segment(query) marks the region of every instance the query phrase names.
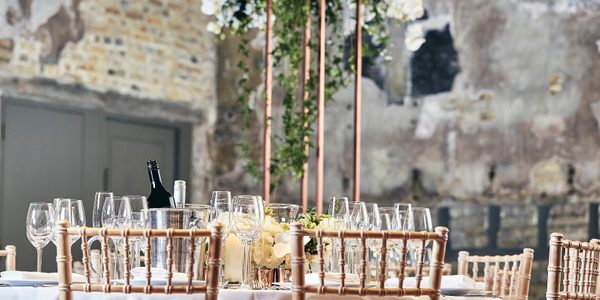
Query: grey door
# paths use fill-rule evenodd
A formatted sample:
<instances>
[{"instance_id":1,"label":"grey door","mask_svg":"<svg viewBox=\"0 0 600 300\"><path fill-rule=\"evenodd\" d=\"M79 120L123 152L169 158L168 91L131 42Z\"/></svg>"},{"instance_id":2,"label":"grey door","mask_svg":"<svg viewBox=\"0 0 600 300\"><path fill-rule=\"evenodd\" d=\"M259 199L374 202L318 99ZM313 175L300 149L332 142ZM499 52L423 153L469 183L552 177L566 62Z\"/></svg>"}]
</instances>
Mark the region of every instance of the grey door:
<instances>
[{"instance_id":1,"label":"grey door","mask_svg":"<svg viewBox=\"0 0 600 300\"><path fill-rule=\"evenodd\" d=\"M159 162L163 183L167 190L171 190L175 175L177 135L177 129L173 127L155 125L146 123L114 119L108 119L107 124L107 144L108 164L107 177L108 187L117 195L135 194L147 196L150 192L150 186L146 166L146 161L155 159Z\"/></svg>"},{"instance_id":2,"label":"grey door","mask_svg":"<svg viewBox=\"0 0 600 300\"><path fill-rule=\"evenodd\" d=\"M30 202L51 202L54 197L66 197L84 200L88 225L90 225L94 192L104 190L114 191L116 195L133 194L148 195L150 190L145 163L147 159L156 159L160 163L163 180L167 189L171 189L174 178L188 179L189 150L181 150L189 146L189 125L167 123L151 120L125 119L114 116L108 117L101 111L84 110L3 98L2 103L2 159L0 203L0 245L13 244L17 246L17 268L21 270L35 270L35 250L26 238L25 221L28 207ZM55 245L51 243L44 250L44 271L56 270ZM74 260L81 260L79 242L72 246Z\"/></svg>"},{"instance_id":3,"label":"grey door","mask_svg":"<svg viewBox=\"0 0 600 300\"><path fill-rule=\"evenodd\" d=\"M5 128L3 160L2 219L2 240L4 244L13 244L17 246L17 269L35 270L35 249L26 238L25 221L28 208L30 202L51 202L54 197L65 197L82 199L84 195L84 122L84 113L75 111L55 109L48 109L48 107L7 104L4 108L3 120ZM55 269L55 248L52 242L45 249L44 269Z\"/></svg>"}]
</instances>

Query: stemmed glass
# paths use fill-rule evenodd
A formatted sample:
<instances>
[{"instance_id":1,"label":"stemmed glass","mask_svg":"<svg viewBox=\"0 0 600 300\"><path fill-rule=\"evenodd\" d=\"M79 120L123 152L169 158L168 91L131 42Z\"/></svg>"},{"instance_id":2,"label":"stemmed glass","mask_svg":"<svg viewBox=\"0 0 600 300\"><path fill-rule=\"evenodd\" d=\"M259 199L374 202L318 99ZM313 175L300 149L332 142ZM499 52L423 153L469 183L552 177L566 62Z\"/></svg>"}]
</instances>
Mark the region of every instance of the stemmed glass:
<instances>
[{"instance_id":1,"label":"stemmed glass","mask_svg":"<svg viewBox=\"0 0 600 300\"><path fill-rule=\"evenodd\" d=\"M37 250L37 272L42 272L42 256L43 248L51 241L54 231L54 209L52 204L48 203L41 203L31 203L28 210L26 222L26 230L28 239Z\"/></svg>"},{"instance_id":2,"label":"stemmed glass","mask_svg":"<svg viewBox=\"0 0 600 300\"><path fill-rule=\"evenodd\" d=\"M147 200L145 196L135 195L127 195L122 198L127 200L129 207L130 211L129 224L129 228L138 229L146 229L147 222L148 216L148 207ZM139 237L135 237L130 239L132 243L132 250L133 256L132 265L137 268L140 264L140 248L139 244L143 239Z\"/></svg>"},{"instance_id":3,"label":"stemmed glass","mask_svg":"<svg viewBox=\"0 0 600 300\"><path fill-rule=\"evenodd\" d=\"M358 231L367 230L369 229L369 222L367 206L364 202L354 201L349 203L349 212L346 219L346 226L348 230ZM348 239L347 244L349 249L348 254L348 263L349 269L351 273L356 273L355 250L359 244L357 239Z\"/></svg>"},{"instance_id":4,"label":"stemmed glass","mask_svg":"<svg viewBox=\"0 0 600 300\"><path fill-rule=\"evenodd\" d=\"M349 202L347 197L338 196L334 196L329 198L329 208L328 213L331 217L331 226L333 230L346 230L345 222L348 216L349 210ZM329 270L333 272L338 271L339 265L337 262L338 260L338 255L339 241L335 240L332 246L332 253L329 260Z\"/></svg>"},{"instance_id":5,"label":"stemmed glass","mask_svg":"<svg viewBox=\"0 0 600 300\"><path fill-rule=\"evenodd\" d=\"M412 221L408 225L408 230L416 232L430 232L433 230L430 211L428 208L420 207L412 207ZM413 253L413 265L415 268L417 267L416 262L423 258L420 257L423 249L422 248L427 246L430 241L426 241L424 245L421 241L411 241L408 245Z\"/></svg>"},{"instance_id":6,"label":"stemmed glass","mask_svg":"<svg viewBox=\"0 0 600 300\"><path fill-rule=\"evenodd\" d=\"M131 219L132 215L131 206L128 198L115 196L112 200L105 202L102 212L102 226L108 228L128 228L131 224ZM121 256L119 255L121 237L111 237L110 239L114 242L115 246L114 256L115 256L113 267L115 279L120 279L123 275L123 270L121 262Z\"/></svg>"},{"instance_id":7,"label":"stemmed glass","mask_svg":"<svg viewBox=\"0 0 600 300\"><path fill-rule=\"evenodd\" d=\"M222 244L223 246L225 241L228 237L231 229L231 218L232 206L231 193L228 191L213 191L212 196L211 203L212 209L210 219L210 225L219 222L223 227ZM225 277L224 263L221 259L220 274L221 281L220 286L223 287L227 285L228 281Z\"/></svg>"},{"instance_id":8,"label":"stemmed glass","mask_svg":"<svg viewBox=\"0 0 600 300\"><path fill-rule=\"evenodd\" d=\"M250 247L251 242L259 237L264 220L264 210L262 209L263 205L256 196L243 195L241 196L234 196L232 203L232 228L243 244L243 262L242 283L241 287L246 288L251 288L252 284L250 278L251 270Z\"/></svg>"},{"instance_id":9,"label":"stemmed glass","mask_svg":"<svg viewBox=\"0 0 600 300\"><path fill-rule=\"evenodd\" d=\"M102 226L102 212L104 205L107 200L112 200L114 196L115 195L111 192L96 192L95 194L93 208L92 221L92 225L97 228L103 227Z\"/></svg>"},{"instance_id":10,"label":"stemmed glass","mask_svg":"<svg viewBox=\"0 0 600 300\"><path fill-rule=\"evenodd\" d=\"M54 199L55 217L54 215L55 224L59 221L63 220L67 220L70 227L78 227L85 226L86 222L85 214L82 200L59 198ZM78 235L70 235L70 246L77 241L81 237ZM53 241L56 244L56 237L54 234Z\"/></svg>"}]
</instances>

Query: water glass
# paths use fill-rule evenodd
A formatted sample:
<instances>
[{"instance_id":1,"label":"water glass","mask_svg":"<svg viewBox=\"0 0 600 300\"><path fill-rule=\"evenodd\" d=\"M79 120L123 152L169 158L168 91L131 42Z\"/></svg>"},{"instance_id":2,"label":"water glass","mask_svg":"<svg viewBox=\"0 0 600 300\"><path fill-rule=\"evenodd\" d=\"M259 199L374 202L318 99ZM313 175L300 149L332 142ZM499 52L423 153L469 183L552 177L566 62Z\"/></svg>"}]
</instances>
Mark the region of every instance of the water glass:
<instances>
[{"instance_id":1,"label":"water glass","mask_svg":"<svg viewBox=\"0 0 600 300\"><path fill-rule=\"evenodd\" d=\"M234 196L232 204L232 229L243 244L243 260L242 283L241 287L246 288L252 288L251 275L251 268L250 245L252 241L259 237L264 220L264 213L262 201L255 196L245 195L240 196Z\"/></svg>"},{"instance_id":2,"label":"water glass","mask_svg":"<svg viewBox=\"0 0 600 300\"><path fill-rule=\"evenodd\" d=\"M26 222L26 227L27 237L31 244L36 248L37 254L37 272L41 272L42 264L42 254L43 248L51 241L54 231L54 214L55 212L52 204L48 203L31 203L28 210Z\"/></svg>"}]
</instances>

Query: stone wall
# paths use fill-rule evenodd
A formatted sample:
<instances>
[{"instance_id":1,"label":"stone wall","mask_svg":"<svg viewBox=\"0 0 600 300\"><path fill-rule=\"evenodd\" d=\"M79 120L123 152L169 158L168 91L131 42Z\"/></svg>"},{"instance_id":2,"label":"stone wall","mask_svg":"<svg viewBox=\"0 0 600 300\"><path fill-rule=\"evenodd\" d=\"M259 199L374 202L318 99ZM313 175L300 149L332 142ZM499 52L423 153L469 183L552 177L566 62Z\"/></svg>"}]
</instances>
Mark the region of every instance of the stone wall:
<instances>
[{"instance_id":1,"label":"stone wall","mask_svg":"<svg viewBox=\"0 0 600 300\"><path fill-rule=\"evenodd\" d=\"M200 0L163 0L141 1L119 0L93 1L80 0L26 1L11 0L0 2L0 79L50 79L65 85L64 90L74 85L103 93L115 93L146 101L146 106L152 106L154 102L175 102L187 104L187 110L196 112L202 118L195 121L193 131L192 188L197 195L205 194L208 188L211 169L208 147L216 110L216 56L214 38L205 29L207 21L200 10ZM172 120L176 117L166 115L166 120Z\"/></svg>"}]
</instances>

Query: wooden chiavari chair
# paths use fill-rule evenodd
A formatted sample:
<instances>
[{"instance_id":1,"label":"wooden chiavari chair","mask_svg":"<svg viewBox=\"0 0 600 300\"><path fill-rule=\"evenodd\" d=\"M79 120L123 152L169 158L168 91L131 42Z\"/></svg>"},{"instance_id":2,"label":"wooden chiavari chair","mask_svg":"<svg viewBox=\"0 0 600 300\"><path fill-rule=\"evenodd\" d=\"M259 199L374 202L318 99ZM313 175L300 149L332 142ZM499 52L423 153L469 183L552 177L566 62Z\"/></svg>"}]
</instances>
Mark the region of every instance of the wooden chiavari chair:
<instances>
[{"instance_id":1,"label":"wooden chiavari chair","mask_svg":"<svg viewBox=\"0 0 600 300\"><path fill-rule=\"evenodd\" d=\"M546 299L559 299L600 299L600 285L597 284L600 253L600 240L594 239L589 242L585 242L573 241L565 239L563 235L559 233L553 233L550 238L549 247L549 257Z\"/></svg>"},{"instance_id":2,"label":"wooden chiavari chair","mask_svg":"<svg viewBox=\"0 0 600 300\"><path fill-rule=\"evenodd\" d=\"M15 271L16 269L16 247L13 245L7 245L4 250L0 250L0 257L5 257L5 270L8 271Z\"/></svg>"},{"instance_id":3,"label":"wooden chiavari chair","mask_svg":"<svg viewBox=\"0 0 600 300\"><path fill-rule=\"evenodd\" d=\"M174 294L189 294L204 293L207 300L216 300L218 295L221 248L222 225L218 224L212 226L208 229L168 229L164 230L156 229L118 229L77 227L68 227L67 221L59 221L57 243L57 260L59 279L59 290L60 300L71 300L73 291L115 293ZM142 286L131 286L130 281L130 241L132 237L145 237L145 253L152 253L151 239L156 238L167 238L167 270L166 285L152 286L151 258L147 258L146 271L146 284ZM189 239L189 253L194 253L197 239L209 237L210 244L206 285L197 285L193 284L194 259L192 255L186 264L187 285L173 285L173 240L177 238ZM109 267L110 261L108 253L108 237L122 237L123 249L123 263L125 267L123 285L111 285L110 280L111 276ZM87 240L91 236L100 236L102 244L103 283L93 283L90 266L90 258ZM69 240L72 235L81 236L85 283L71 283L71 263L72 259Z\"/></svg>"},{"instance_id":4,"label":"wooden chiavari chair","mask_svg":"<svg viewBox=\"0 0 600 300\"><path fill-rule=\"evenodd\" d=\"M493 296L497 297L513 299L527 299L529 290L533 260L533 249L525 248L521 254L511 255L483 256L474 256L465 251L459 252L458 261L458 275L464 275L472 279L477 282L481 282L485 284L485 290L491 292ZM483 270L479 270L483 264ZM469 266L471 266L470 270L469 274Z\"/></svg>"},{"instance_id":5,"label":"wooden chiavari chair","mask_svg":"<svg viewBox=\"0 0 600 300\"><path fill-rule=\"evenodd\" d=\"M311 294L327 294L369 296L428 296L434 300L441 299L441 284L445 253L448 236L448 229L444 227L436 227L435 232L400 232L378 231L343 231L304 229L301 223L291 224L291 243L292 253L291 258L293 291L293 300L304 300L307 293ZM339 255L340 277L340 286L325 286L324 257L324 238L339 239L340 243ZM348 239L358 239L361 260L359 269L360 287L345 287L346 269L344 241ZM320 285L305 285L305 258L303 237L315 237L317 241L319 270L318 274ZM377 287L366 287L367 269L367 240L381 240L381 251L379 264L381 270L378 275ZM400 269L397 275L398 283L396 287L391 288L385 286L386 274L388 242L402 241L400 248ZM406 264L408 249L408 241L420 243L422 251L417 264L417 270L415 278L416 287L412 288L404 287L404 270ZM424 262L423 260L427 241L433 241L433 253L430 262L429 287L422 287Z\"/></svg>"}]
</instances>

